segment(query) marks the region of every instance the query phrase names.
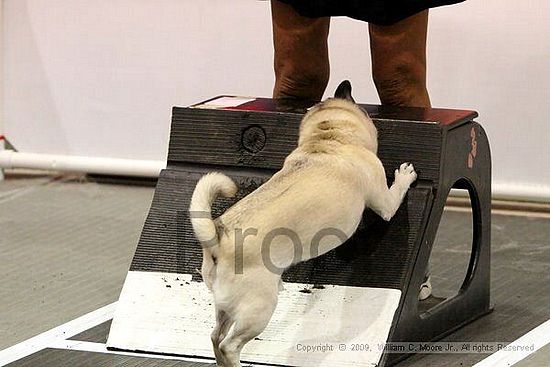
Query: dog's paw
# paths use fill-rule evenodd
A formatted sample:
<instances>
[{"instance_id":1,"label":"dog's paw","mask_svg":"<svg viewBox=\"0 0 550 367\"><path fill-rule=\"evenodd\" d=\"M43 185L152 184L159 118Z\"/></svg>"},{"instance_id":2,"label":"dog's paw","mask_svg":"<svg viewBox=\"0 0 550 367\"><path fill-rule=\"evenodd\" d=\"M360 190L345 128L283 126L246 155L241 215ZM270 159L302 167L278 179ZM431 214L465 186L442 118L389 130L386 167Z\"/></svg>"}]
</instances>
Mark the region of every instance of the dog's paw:
<instances>
[{"instance_id":1,"label":"dog's paw","mask_svg":"<svg viewBox=\"0 0 550 367\"><path fill-rule=\"evenodd\" d=\"M409 187L417 178L417 174L412 163L406 162L399 167L400 168L395 170L395 182L405 187Z\"/></svg>"}]
</instances>

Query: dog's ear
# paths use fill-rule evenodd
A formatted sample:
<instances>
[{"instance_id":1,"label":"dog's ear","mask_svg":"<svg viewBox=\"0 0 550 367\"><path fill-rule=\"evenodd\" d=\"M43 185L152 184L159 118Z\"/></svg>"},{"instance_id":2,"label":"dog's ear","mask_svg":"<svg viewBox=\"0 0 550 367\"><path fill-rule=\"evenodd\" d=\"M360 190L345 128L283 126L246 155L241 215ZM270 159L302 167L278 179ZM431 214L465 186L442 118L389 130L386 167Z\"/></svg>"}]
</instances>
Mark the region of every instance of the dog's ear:
<instances>
[{"instance_id":1,"label":"dog's ear","mask_svg":"<svg viewBox=\"0 0 550 367\"><path fill-rule=\"evenodd\" d=\"M355 102L351 94L352 89L351 84L348 80L343 80L337 88L334 95L334 98L343 99L345 99L355 103Z\"/></svg>"}]
</instances>

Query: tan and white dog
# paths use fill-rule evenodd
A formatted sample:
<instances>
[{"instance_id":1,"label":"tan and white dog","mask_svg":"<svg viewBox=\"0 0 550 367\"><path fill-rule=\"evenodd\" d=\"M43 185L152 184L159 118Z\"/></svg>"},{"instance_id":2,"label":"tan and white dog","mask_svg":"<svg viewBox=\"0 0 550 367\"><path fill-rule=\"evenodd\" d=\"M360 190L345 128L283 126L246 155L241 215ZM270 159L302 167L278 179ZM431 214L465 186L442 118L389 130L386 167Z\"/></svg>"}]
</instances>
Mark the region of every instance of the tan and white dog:
<instances>
[{"instance_id":1,"label":"tan and white dog","mask_svg":"<svg viewBox=\"0 0 550 367\"><path fill-rule=\"evenodd\" d=\"M370 208L386 220L390 220L398 209L410 185L417 177L412 164L404 163L396 170L394 183L388 189L384 168L377 156L377 130L366 112L353 102L350 82L343 81L332 98L318 104L305 115L301 123L298 146L285 160L283 168L260 187L238 202L214 221L211 216L211 206L217 196L232 197L238 189L231 179L220 173L210 173L200 179L193 194L190 206L190 217L194 231L203 248L202 278L213 293L216 312L216 326L211 335L217 366L232 367L240 366L240 353L245 344L258 335L265 329L276 307L280 288L282 271L291 265L320 255L340 245L356 231L366 206Z\"/></svg>"}]
</instances>

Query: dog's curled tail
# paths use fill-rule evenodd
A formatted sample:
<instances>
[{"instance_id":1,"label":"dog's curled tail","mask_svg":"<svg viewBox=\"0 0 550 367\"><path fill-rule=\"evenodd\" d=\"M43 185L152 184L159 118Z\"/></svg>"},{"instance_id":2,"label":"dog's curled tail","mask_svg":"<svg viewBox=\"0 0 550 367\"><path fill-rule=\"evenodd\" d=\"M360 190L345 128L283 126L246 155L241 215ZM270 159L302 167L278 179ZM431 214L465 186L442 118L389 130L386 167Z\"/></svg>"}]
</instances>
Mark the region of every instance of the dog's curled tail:
<instances>
[{"instance_id":1,"label":"dog's curled tail","mask_svg":"<svg viewBox=\"0 0 550 367\"><path fill-rule=\"evenodd\" d=\"M218 244L218 238L215 225L211 215L211 208L214 201L218 196L229 197L233 197L237 191L237 186L229 177L221 173L213 172L203 176L198 182L192 196L189 210L190 212L190 220L194 231L197 238L203 247L211 247Z\"/></svg>"}]
</instances>

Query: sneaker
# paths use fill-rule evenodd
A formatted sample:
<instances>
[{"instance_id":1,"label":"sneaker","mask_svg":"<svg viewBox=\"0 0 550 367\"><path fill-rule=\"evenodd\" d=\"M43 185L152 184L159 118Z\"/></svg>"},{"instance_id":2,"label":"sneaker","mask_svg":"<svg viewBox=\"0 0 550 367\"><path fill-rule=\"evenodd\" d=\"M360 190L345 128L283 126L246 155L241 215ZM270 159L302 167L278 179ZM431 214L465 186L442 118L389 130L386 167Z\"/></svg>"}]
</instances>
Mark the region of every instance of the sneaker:
<instances>
[{"instance_id":1,"label":"sneaker","mask_svg":"<svg viewBox=\"0 0 550 367\"><path fill-rule=\"evenodd\" d=\"M430 297L432 293L431 277L428 273L425 278L423 283L421 284L420 289L419 295L418 297L419 301L422 301Z\"/></svg>"}]
</instances>

